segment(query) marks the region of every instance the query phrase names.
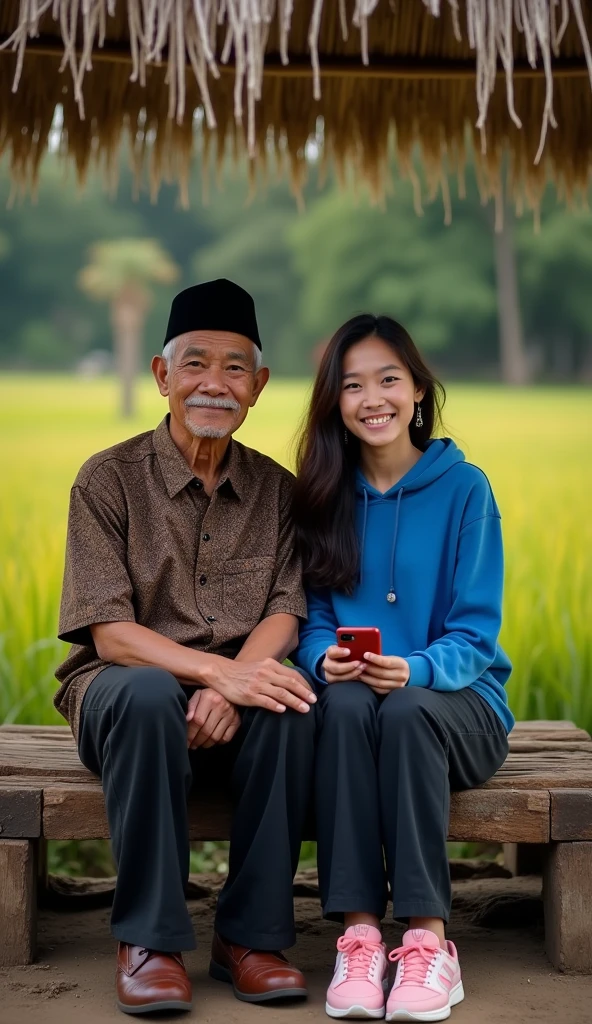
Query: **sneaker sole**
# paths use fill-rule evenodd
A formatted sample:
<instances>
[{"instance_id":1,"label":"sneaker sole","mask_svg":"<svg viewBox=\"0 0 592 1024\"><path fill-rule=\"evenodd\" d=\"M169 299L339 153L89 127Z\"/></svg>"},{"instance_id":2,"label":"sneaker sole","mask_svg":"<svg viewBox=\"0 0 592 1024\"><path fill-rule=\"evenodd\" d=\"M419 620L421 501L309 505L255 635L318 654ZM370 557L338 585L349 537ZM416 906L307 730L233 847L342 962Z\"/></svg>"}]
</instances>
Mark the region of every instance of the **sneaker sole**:
<instances>
[{"instance_id":1,"label":"sneaker sole","mask_svg":"<svg viewBox=\"0 0 592 1024\"><path fill-rule=\"evenodd\" d=\"M134 1006L129 1006L117 1000L117 1007L122 1012L131 1015L153 1013L165 1011L190 1011L193 1005L192 1002L188 1002L177 1000L165 1000Z\"/></svg>"},{"instance_id":2,"label":"sneaker sole","mask_svg":"<svg viewBox=\"0 0 592 1024\"><path fill-rule=\"evenodd\" d=\"M306 988L298 989L295 988L274 990L269 992L258 994L252 994L244 993L237 989L234 983L230 970L218 964L214 960L210 961L209 974L213 979L227 983L232 986L235 997L240 1000L251 1003L265 1003L274 1001L298 999L303 999L308 996L308 992Z\"/></svg>"},{"instance_id":3,"label":"sneaker sole","mask_svg":"<svg viewBox=\"0 0 592 1024\"><path fill-rule=\"evenodd\" d=\"M451 1013L451 1008L464 1000L464 991L462 981L451 991L448 1005L442 1008L432 1011L414 1012L402 1009L386 1014L386 1021L436 1022L447 1019Z\"/></svg>"},{"instance_id":4,"label":"sneaker sole","mask_svg":"<svg viewBox=\"0 0 592 1024\"><path fill-rule=\"evenodd\" d=\"M333 1018L372 1019L383 1019L385 1012L384 1007L377 1009L371 1009L355 1004L345 1009L332 1007L327 1001L325 1007L325 1011L328 1016Z\"/></svg>"}]
</instances>

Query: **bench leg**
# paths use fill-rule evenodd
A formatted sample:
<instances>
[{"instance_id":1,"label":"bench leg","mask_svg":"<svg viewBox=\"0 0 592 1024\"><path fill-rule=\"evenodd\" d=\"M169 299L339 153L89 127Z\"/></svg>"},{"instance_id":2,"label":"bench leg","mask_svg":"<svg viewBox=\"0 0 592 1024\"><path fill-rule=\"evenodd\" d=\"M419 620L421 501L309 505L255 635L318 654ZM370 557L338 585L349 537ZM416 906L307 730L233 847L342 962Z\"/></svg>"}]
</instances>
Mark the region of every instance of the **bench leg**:
<instances>
[{"instance_id":1,"label":"bench leg","mask_svg":"<svg viewBox=\"0 0 592 1024\"><path fill-rule=\"evenodd\" d=\"M36 840L37 889L38 903L41 901L48 888L48 841L42 837Z\"/></svg>"},{"instance_id":2,"label":"bench leg","mask_svg":"<svg viewBox=\"0 0 592 1024\"><path fill-rule=\"evenodd\" d=\"M549 846L546 856L543 891L544 899L546 951L554 966L561 970L592 974L592 930L590 926L590 916L592 905L592 842L559 842Z\"/></svg>"},{"instance_id":3,"label":"bench leg","mask_svg":"<svg viewBox=\"0 0 592 1024\"><path fill-rule=\"evenodd\" d=\"M0 840L0 968L31 963L35 957L37 930L37 867L36 844L33 840L19 839Z\"/></svg>"},{"instance_id":4,"label":"bench leg","mask_svg":"<svg viewBox=\"0 0 592 1024\"><path fill-rule=\"evenodd\" d=\"M542 875L545 845L538 843L503 843L504 866L510 871L513 876L536 875Z\"/></svg>"}]
</instances>

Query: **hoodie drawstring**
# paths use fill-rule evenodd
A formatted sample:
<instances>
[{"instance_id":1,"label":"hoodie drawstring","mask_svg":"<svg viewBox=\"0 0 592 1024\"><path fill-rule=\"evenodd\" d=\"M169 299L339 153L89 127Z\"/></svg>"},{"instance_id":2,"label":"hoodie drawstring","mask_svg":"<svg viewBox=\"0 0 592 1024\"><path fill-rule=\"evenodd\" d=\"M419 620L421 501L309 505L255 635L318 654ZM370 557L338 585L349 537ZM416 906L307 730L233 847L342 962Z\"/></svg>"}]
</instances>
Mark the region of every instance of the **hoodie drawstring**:
<instances>
[{"instance_id":1,"label":"hoodie drawstring","mask_svg":"<svg viewBox=\"0 0 592 1024\"><path fill-rule=\"evenodd\" d=\"M395 521L392 545L390 565L390 589L386 596L386 600L390 603L396 602L395 583L395 567L396 549L399 525L400 505L404 489L402 486L397 494L397 498L395 514ZM367 526L368 508L368 493L365 486L363 490L364 496L364 504L360 553L360 578L359 583L362 584L362 566Z\"/></svg>"},{"instance_id":2,"label":"hoodie drawstring","mask_svg":"<svg viewBox=\"0 0 592 1024\"><path fill-rule=\"evenodd\" d=\"M390 603L396 602L395 583L395 565L396 549L398 534L400 509L401 501L404 489L402 486L398 492L395 515L395 522L392 545L390 568L390 589L386 596L386 600Z\"/></svg>"},{"instance_id":3,"label":"hoodie drawstring","mask_svg":"<svg viewBox=\"0 0 592 1024\"><path fill-rule=\"evenodd\" d=\"M360 559L359 582L361 585L362 581L362 575L363 571L362 567L363 561L363 555L365 543L368 509L368 493L365 486L363 490L364 496L364 505L363 516L362 531L360 551Z\"/></svg>"}]
</instances>

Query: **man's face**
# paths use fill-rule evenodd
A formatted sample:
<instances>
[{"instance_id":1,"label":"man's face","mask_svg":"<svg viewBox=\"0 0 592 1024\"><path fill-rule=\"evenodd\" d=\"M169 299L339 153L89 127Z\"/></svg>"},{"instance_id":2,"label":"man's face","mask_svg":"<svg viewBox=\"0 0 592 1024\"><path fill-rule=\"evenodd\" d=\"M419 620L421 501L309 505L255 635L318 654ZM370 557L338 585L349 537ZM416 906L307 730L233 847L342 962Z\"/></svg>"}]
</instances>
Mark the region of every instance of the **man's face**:
<instances>
[{"instance_id":1,"label":"man's face","mask_svg":"<svg viewBox=\"0 0 592 1024\"><path fill-rule=\"evenodd\" d=\"M161 394L168 397L171 416L195 437L221 439L233 434L243 422L250 407L254 406L269 377L268 369L262 368L255 373L254 346L250 339L234 333L217 331L198 331L185 334L177 339L170 366L160 357L154 357L152 366Z\"/></svg>"}]
</instances>

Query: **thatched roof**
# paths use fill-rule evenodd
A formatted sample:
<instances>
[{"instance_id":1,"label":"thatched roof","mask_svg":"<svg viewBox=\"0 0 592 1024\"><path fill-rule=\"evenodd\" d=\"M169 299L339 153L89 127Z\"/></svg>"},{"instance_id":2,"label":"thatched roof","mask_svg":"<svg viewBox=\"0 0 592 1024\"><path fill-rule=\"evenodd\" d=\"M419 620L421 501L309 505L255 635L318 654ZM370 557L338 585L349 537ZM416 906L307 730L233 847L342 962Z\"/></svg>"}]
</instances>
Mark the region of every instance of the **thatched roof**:
<instances>
[{"instance_id":1,"label":"thatched roof","mask_svg":"<svg viewBox=\"0 0 592 1024\"><path fill-rule=\"evenodd\" d=\"M389 160L394 150L400 173L413 176L413 151L418 144L431 190L448 195L447 173L462 168L468 131L472 133L482 194L500 197L500 171L506 152L509 156L510 187L517 200L535 208L550 176L563 199L589 187L592 165L592 12L588 0L0 0L0 154L7 153L15 182L26 189L34 185L56 110L61 114L59 149L75 162L80 179L95 161L115 178L120 146L128 138L137 172L147 163L153 193L163 178L186 183L196 137L221 157L229 140L235 153L247 152L255 168L274 152L287 162L296 188L307 173L306 146L315 135L324 159L343 175L349 167L380 196L389 180Z\"/></svg>"}]
</instances>

